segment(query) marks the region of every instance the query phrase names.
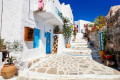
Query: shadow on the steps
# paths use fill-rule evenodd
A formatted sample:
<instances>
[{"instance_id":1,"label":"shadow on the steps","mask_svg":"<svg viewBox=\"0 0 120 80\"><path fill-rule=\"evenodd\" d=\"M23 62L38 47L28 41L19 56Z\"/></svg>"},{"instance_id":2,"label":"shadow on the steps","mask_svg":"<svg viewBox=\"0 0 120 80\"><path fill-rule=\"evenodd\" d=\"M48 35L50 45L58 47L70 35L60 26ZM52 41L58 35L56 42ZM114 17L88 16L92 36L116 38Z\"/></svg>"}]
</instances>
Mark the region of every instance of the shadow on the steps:
<instances>
[{"instance_id":1,"label":"shadow on the steps","mask_svg":"<svg viewBox=\"0 0 120 80\"><path fill-rule=\"evenodd\" d=\"M100 64L104 64L102 65L106 66L105 63L102 63L100 58L99 51L100 50L97 50L93 44L89 44L92 42L88 42L88 48L91 49L91 53L92 59ZM113 65L115 66L111 66L111 68L118 70L117 68L117 64Z\"/></svg>"}]
</instances>

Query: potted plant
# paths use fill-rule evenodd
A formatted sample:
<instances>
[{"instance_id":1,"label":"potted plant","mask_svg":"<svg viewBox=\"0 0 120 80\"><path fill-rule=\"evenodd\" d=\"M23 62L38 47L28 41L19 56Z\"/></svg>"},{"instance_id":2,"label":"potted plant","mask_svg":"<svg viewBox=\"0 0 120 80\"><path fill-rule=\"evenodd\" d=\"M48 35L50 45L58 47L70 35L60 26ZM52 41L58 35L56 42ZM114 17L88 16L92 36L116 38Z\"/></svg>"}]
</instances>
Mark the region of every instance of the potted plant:
<instances>
[{"instance_id":1,"label":"potted plant","mask_svg":"<svg viewBox=\"0 0 120 80\"><path fill-rule=\"evenodd\" d=\"M72 29L68 26L66 26L63 30L63 34L65 38L67 46L67 48L70 48L71 47L70 43L70 39L72 34Z\"/></svg>"},{"instance_id":2,"label":"potted plant","mask_svg":"<svg viewBox=\"0 0 120 80\"><path fill-rule=\"evenodd\" d=\"M54 31L55 35L56 33L57 35L60 30L58 24L57 26L55 26Z\"/></svg>"},{"instance_id":3,"label":"potted plant","mask_svg":"<svg viewBox=\"0 0 120 80\"><path fill-rule=\"evenodd\" d=\"M105 55L103 56L107 59L113 59L114 57L114 53L116 53L112 50L110 51Z\"/></svg>"},{"instance_id":4,"label":"potted plant","mask_svg":"<svg viewBox=\"0 0 120 80\"><path fill-rule=\"evenodd\" d=\"M78 31L76 27L74 27L73 36L74 34L74 41L76 39L77 31Z\"/></svg>"},{"instance_id":5,"label":"potted plant","mask_svg":"<svg viewBox=\"0 0 120 80\"><path fill-rule=\"evenodd\" d=\"M103 50L100 50L99 53L101 60L102 64L104 61L104 56L106 53L105 48L107 35L106 32L104 32L102 41L103 43Z\"/></svg>"},{"instance_id":6,"label":"potted plant","mask_svg":"<svg viewBox=\"0 0 120 80\"><path fill-rule=\"evenodd\" d=\"M69 48L71 47L70 43L70 39L72 34L72 30L73 31L69 24L71 24L68 22L70 22L68 18L63 17L63 21L64 23L62 32L64 36L66 43L67 44L66 47Z\"/></svg>"},{"instance_id":7,"label":"potted plant","mask_svg":"<svg viewBox=\"0 0 120 80\"><path fill-rule=\"evenodd\" d=\"M12 56L10 57L9 57L6 64L4 64L1 70L1 75L4 79L8 79L13 77L15 74L17 70L17 69L14 63L13 62L15 59L16 61L16 58ZM23 45L20 43L22 42L16 41L12 42L13 43L10 42L6 42L7 50L10 52L14 52L15 53L24 51L23 50Z\"/></svg>"},{"instance_id":8,"label":"potted plant","mask_svg":"<svg viewBox=\"0 0 120 80\"><path fill-rule=\"evenodd\" d=\"M1 75L4 79L8 79L12 78L15 74L17 70L17 69L14 63L13 64L13 60L15 60L15 58L11 56L7 61L8 61L8 63L3 65L2 69L1 70Z\"/></svg>"},{"instance_id":9,"label":"potted plant","mask_svg":"<svg viewBox=\"0 0 120 80\"><path fill-rule=\"evenodd\" d=\"M105 55L104 56L105 59L104 62L106 66L115 66L116 62L115 64L115 57L114 59L115 55L114 56L115 52L112 50L110 51Z\"/></svg>"},{"instance_id":10,"label":"potted plant","mask_svg":"<svg viewBox=\"0 0 120 80\"><path fill-rule=\"evenodd\" d=\"M89 37L90 31L88 28L90 26L87 24L83 26L85 27L85 30L86 36L85 37L87 38L85 38L87 42Z\"/></svg>"},{"instance_id":11,"label":"potted plant","mask_svg":"<svg viewBox=\"0 0 120 80\"><path fill-rule=\"evenodd\" d=\"M0 50L1 52L6 49L6 45L4 45L4 40L2 39L0 39Z\"/></svg>"}]
</instances>

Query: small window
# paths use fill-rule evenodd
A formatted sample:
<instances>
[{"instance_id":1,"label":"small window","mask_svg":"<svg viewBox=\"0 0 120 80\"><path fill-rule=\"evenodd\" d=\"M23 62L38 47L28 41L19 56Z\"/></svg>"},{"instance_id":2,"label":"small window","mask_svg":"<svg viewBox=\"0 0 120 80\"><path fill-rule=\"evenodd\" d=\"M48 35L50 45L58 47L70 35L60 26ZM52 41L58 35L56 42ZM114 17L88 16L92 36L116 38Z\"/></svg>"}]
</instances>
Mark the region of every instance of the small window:
<instances>
[{"instance_id":1,"label":"small window","mask_svg":"<svg viewBox=\"0 0 120 80\"><path fill-rule=\"evenodd\" d=\"M83 29L82 28L81 33L83 33Z\"/></svg>"},{"instance_id":2,"label":"small window","mask_svg":"<svg viewBox=\"0 0 120 80\"><path fill-rule=\"evenodd\" d=\"M78 29L78 24L77 27Z\"/></svg>"},{"instance_id":3,"label":"small window","mask_svg":"<svg viewBox=\"0 0 120 80\"><path fill-rule=\"evenodd\" d=\"M25 27L24 40L27 41L33 41L34 31L34 29L29 27Z\"/></svg>"}]
</instances>

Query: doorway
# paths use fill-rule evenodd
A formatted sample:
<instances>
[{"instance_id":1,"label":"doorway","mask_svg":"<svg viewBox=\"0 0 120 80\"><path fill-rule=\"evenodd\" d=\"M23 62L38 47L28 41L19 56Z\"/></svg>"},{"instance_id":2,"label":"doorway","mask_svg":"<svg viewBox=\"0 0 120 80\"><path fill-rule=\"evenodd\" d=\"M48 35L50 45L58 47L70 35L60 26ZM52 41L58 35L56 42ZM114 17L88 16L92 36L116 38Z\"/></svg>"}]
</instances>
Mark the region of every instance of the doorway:
<instances>
[{"instance_id":1,"label":"doorway","mask_svg":"<svg viewBox=\"0 0 120 80\"><path fill-rule=\"evenodd\" d=\"M49 54L51 53L51 33L47 32L46 35L46 53Z\"/></svg>"}]
</instances>

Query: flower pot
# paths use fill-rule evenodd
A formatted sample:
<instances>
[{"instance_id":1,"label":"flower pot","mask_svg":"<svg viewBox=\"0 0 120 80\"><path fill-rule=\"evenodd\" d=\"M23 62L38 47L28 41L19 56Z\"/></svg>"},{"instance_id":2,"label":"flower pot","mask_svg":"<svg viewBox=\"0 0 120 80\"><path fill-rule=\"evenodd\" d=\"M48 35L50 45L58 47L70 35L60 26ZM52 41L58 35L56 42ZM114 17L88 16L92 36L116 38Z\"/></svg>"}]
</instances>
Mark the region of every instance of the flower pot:
<instances>
[{"instance_id":1,"label":"flower pot","mask_svg":"<svg viewBox=\"0 0 120 80\"><path fill-rule=\"evenodd\" d=\"M72 41L75 41L74 37Z\"/></svg>"},{"instance_id":2,"label":"flower pot","mask_svg":"<svg viewBox=\"0 0 120 80\"><path fill-rule=\"evenodd\" d=\"M9 65L5 64L5 66L4 64L1 70L1 76L5 79L9 79L13 77L15 75L16 71L17 70L15 65L13 64Z\"/></svg>"},{"instance_id":3,"label":"flower pot","mask_svg":"<svg viewBox=\"0 0 120 80\"><path fill-rule=\"evenodd\" d=\"M102 30L102 28L99 28L99 30Z\"/></svg>"},{"instance_id":4,"label":"flower pot","mask_svg":"<svg viewBox=\"0 0 120 80\"><path fill-rule=\"evenodd\" d=\"M76 40L76 37L73 38Z\"/></svg>"},{"instance_id":5,"label":"flower pot","mask_svg":"<svg viewBox=\"0 0 120 80\"><path fill-rule=\"evenodd\" d=\"M67 45L67 48L71 48L71 44L69 42Z\"/></svg>"},{"instance_id":6,"label":"flower pot","mask_svg":"<svg viewBox=\"0 0 120 80\"><path fill-rule=\"evenodd\" d=\"M86 41L88 41L88 38L86 38Z\"/></svg>"},{"instance_id":7,"label":"flower pot","mask_svg":"<svg viewBox=\"0 0 120 80\"><path fill-rule=\"evenodd\" d=\"M101 60L102 63L104 63L104 55L106 55L106 51L102 50L100 50L99 53Z\"/></svg>"},{"instance_id":8,"label":"flower pot","mask_svg":"<svg viewBox=\"0 0 120 80\"><path fill-rule=\"evenodd\" d=\"M58 32L55 32L55 34L58 34Z\"/></svg>"},{"instance_id":9,"label":"flower pot","mask_svg":"<svg viewBox=\"0 0 120 80\"><path fill-rule=\"evenodd\" d=\"M107 59L113 59L113 55L105 55L103 56Z\"/></svg>"}]
</instances>

